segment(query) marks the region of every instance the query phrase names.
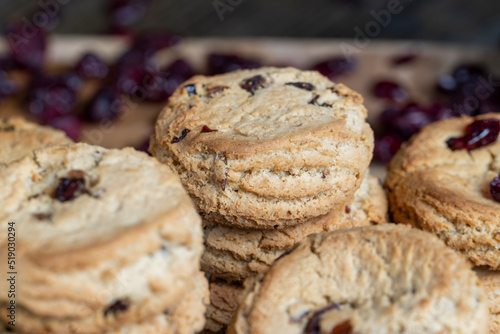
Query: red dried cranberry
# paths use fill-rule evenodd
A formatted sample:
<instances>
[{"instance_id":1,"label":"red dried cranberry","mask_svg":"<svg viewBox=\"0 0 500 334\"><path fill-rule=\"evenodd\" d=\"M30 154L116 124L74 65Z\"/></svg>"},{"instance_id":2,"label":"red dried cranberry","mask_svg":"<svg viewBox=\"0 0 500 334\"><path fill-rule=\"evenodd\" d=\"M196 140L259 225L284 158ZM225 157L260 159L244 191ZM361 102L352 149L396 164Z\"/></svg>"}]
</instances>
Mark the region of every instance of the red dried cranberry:
<instances>
[{"instance_id":1,"label":"red dried cranberry","mask_svg":"<svg viewBox=\"0 0 500 334\"><path fill-rule=\"evenodd\" d=\"M213 132L217 132L219 130L215 130L210 128L206 125L204 125L201 130L201 133Z\"/></svg>"},{"instance_id":2,"label":"red dried cranberry","mask_svg":"<svg viewBox=\"0 0 500 334\"><path fill-rule=\"evenodd\" d=\"M31 26L31 27L20 21L15 21L8 25L6 31L6 37L10 45L13 58L20 67L32 70L38 70L41 68L44 61L46 48L46 35L44 30Z\"/></svg>"},{"instance_id":3,"label":"red dried cranberry","mask_svg":"<svg viewBox=\"0 0 500 334\"><path fill-rule=\"evenodd\" d=\"M149 73L144 77L143 84L146 94L146 99L150 101L154 101L158 102L166 100L170 96L172 95L179 85L194 75L194 72L190 64L183 60L181 59L175 61L167 67L159 72L155 73Z\"/></svg>"},{"instance_id":4,"label":"red dried cranberry","mask_svg":"<svg viewBox=\"0 0 500 334\"><path fill-rule=\"evenodd\" d=\"M416 61L417 55L414 53L407 53L409 54L400 55L395 57L391 59L392 64L396 66L409 63L414 61L415 59Z\"/></svg>"},{"instance_id":5,"label":"red dried cranberry","mask_svg":"<svg viewBox=\"0 0 500 334\"><path fill-rule=\"evenodd\" d=\"M85 178L61 178L57 187L55 191L54 198L60 201L60 202L64 202L72 200L83 193L85 189Z\"/></svg>"},{"instance_id":6,"label":"red dried cranberry","mask_svg":"<svg viewBox=\"0 0 500 334\"><path fill-rule=\"evenodd\" d=\"M353 333L353 329L351 324L349 320L347 320L335 326L332 330L330 334L351 334Z\"/></svg>"},{"instance_id":7,"label":"red dried cranberry","mask_svg":"<svg viewBox=\"0 0 500 334\"><path fill-rule=\"evenodd\" d=\"M405 89L404 89L399 85L393 82L389 81L380 81L375 84L373 88L373 92L376 97L389 99L398 102L404 102L408 100L408 94Z\"/></svg>"},{"instance_id":8,"label":"red dried cranberry","mask_svg":"<svg viewBox=\"0 0 500 334\"><path fill-rule=\"evenodd\" d=\"M118 300L117 300L106 308L104 311L104 315L105 317L109 314L114 315L117 313L127 311L130 305L130 301L127 299L120 299Z\"/></svg>"},{"instance_id":9,"label":"red dried cranberry","mask_svg":"<svg viewBox=\"0 0 500 334\"><path fill-rule=\"evenodd\" d=\"M190 131L189 129L183 129L180 136L178 137L174 137L171 141L172 144L177 143L184 139Z\"/></svg>"},{"instance_id":10,"label":"red dried cranberry","mask_svg":"<svg viewBox=\"0 0 500 334\"><path fill-rule=\"evenodd\" d=\"M472 81L477 80L477 78L481 76L485 76L485 72L484 68L480 65L476 64L465 64L459 66L455 68L452 74L453 77L459 85L468 82Z\"/></svg>"},{"instance_id":11,"label":"red dried cranberry","mask_svg":"<svg viewBox=\"0 0 500 334\"><path fill-rule=\"evenodd\" d=\"M45 124L65 132L68 137L75 141L78 141L82 128L82 124L78 117L74 115L64 115L48 120Z\"/></svg>"},{"instance_id":12,"label":"red dried cranberry","mask_svg":"<svg viewBox=\"0 0 500 334\"><path fill-rule=\"evenodd\" d=\"M284 85L290 85L295 87L301 89L305 90L310 91L314 90L315 88L312 84L304 82L289 82Z\"/></svg>"},{"instance_id":13,"label":"red dried cranberry","mask_svg":"<svg viewBox=\"0 0 500 334\"><path fill-rule=\"evenodd\" d=\"M208 56L208 64L209 74L213 75L218 74L230 72L237 70L244 69L253 69L258 68L262 66L259 62L241 57L236 55L231 55L219 54L213 53Z\"/></svg>"},{"instance_id":14,"label":"red dried cranberry","mask_svg":"<svg viewBox=\"0 0 500 334\"><path fill-rule=\"evenodd\" d=\"M101 88L96 94L89 102L82 116L87 120L93 122L99 122L103 120L113 120L122 113L124 105L123 100L119 91L115 88L110 86L106 86Z\"/></svg>"},{"instance_id":15,"label":"red dried cranberry","mask_svg":"<svg viewBox=\"0 0 500 334\"><path fill-rule=\"evenodd\" d=\"M446 143L451 150L465 149L469 151L482 147L491 143L495 142L498 137L500 130L500 121L496 119L484 119L480 120L477 120L468 125L465 130L465 134L461 137L449 138Z\"/></svg>"},{"instance_id":16,"label":"red dried cranberry","mask_svg":"<svg viewBox=\"0 0 500 334\"><path fill-rule=\"evenodd\" d=\"M480 103L478 110L478 114L483 114L496 112L500 112L500 91L496 90L489 96L485 100L481 100Z\"/></svg>"},{"instance_id":17,"label":"red dried cranberry","mask_svg":"<svg viewBox=\"0 0 500 334\"><path fill-rule=\"evenodd\" d=\"M340 309L339 308L338 304L334 303L332 304L320 309L313 313L306 326L304 330L304 334L319 334L320 332L320 319L323 314L331 310L338 309Z\"/></svg>"},{"instance_id":18,"label":"red dried cranberry","mask_svg":"<svg viewBox=\"0 0 500 334\"><path fill-rule=\"evenodd\" d=\"M147 73L147 68L154 68L154 64L152 54L139 50L132 49L124 53L118 60L114 68L113 79L115 85L122 93L131 94L135 92L137 86L141 85L144 77Z\"/></svg>"},{"instance_id":19,"label":"red dried cranberry","mask_svg":"<svg viewBox=\"0 0 500 334\"><path fill-rule=\"evenodd\" d=\"M183 38L178 34L166 32L150 32L141 35L137 38L133 46L134 49L142 50L146 50L150 52L156 52L163 49L171 47L179 43Z\"/></svg>"},{"instance_id":20,"label":"red dried cranberry","mask_svg":"<svg viewBox=\"0 0 500 334\"><path fill-rule=\"evenodd\" d=\"M374 158L382 162L388 163L397 152L401 146L402 140L396 136L392 135L386 135L375 139Z\"/></svg>"},{"instance_id":21,"label":"red dried cranberry","mask_svg":"<svg viewBox=\"0 0 500 334\"><path fill-rule=\"evenodd\" d=\"M58 82L51 84L35 85L30 91L28 98L28 108L30 113L39 119L42 123L46 123L57 117L71 113L76 103L76 96L75 91L66 85Z\"/></svg>"},{"instance_id":22,"label":"red dried cranberry","mask_svg":"<svg viewBox=\"0 0 500 334\"><path fill-rule=\"evenodd\" d=\"M490 184L490 193L492 197L495 201L500 202L500 175L499 175L492 180Z\"/></svg>"},{"instance_id":23,"label":"red dried cranberry","mask_svg":"<svg viewBox=\"0 0 500 334\"><path fill-rule=\"evenodd\" d=\"M93 53L87 53L81 57L77 64L75 68L76 73L82 78L87 79L99 79L104 78L108 75L109 69L108 65L102 61L102 59Z\"/></svg>"},{"instance_id":24,"label":"red dried cranberry","mask_svg":"<svg viewBox=\"0 0 500 334\"><path fill-rule=\"evenodd\" d=\"M355 59L350 59L342 57L338 57L336 58L332 58L328 60L319 63L313 66L312 69L331 79L334 79L341 75L349 73L355 70L357 66Z\"/></svg>"},{"instance_id":25,"label":"red dried cranberry","mask_svg":"<svg viewBox=\"0 0 500 334\"><path fill-rule=\"evenodd\" d=\"M152 0L110 0L109 5L109 9L111 16L111 21L112 27L123 27L130 26L142 17L146 11L148 7Z\"/></svg>"},{"instance_id":26,"label":"red dried cranberry","mask_svg":"<svg viewBox=\"0 0 500 334\"><path fill-rule=\"evenodd\" d=\"M259 75L255 76L247 79L245 79L240 83L240 87L247 91L253 95L257 90L264 87L265 82L265 78Z\"/></svg>"}]
</instances>

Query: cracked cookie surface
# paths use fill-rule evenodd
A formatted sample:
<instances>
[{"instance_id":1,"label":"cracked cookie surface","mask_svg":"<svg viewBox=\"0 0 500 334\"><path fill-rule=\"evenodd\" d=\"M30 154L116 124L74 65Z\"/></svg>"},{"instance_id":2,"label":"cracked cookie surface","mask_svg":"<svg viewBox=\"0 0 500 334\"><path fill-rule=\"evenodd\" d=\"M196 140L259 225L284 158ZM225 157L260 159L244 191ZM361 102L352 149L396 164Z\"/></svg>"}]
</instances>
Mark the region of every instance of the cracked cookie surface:
<instances>
[{"instance_id":1,"label":"cracked cookie surface","mask_svg":"<svg viewBox=\"0 0 500 334\"><path fill-rule=\"evenodd\" d=\"M83 144L64 145L35 150L33 155L0 167L0 219L5 222L14 221L19 232L16 238L19 276L17 284L23 288L16 301L20 329L32 333L51 333L68 331L72 333L94 333L117 329L128 323L138 322L172 306L189 287L191 278L199 272L199 259L203 248L201 222L192 202L180 183L177 175L166 166L145 154L132 149L114 150ZM6 257L7 247L7 229L1 229L0 255ZM5 306L8 300L5 295L0 297L3 313L7 312ZM0 286L5 289L7 282L3 281Z\"/></svg>"},{"instance_id":2,"label":"cracked cookie surface","mask_svg":"<svg viewBox=\"0 0 500 334\"><path fill-rule=\"evenodd\" d=\"M289 254L276 261L266 275L260 280L255 281L255 285L242 302L228 330L229 334L272 333L416 333L483 333L487 330L488 312L487 300L476 276L465 259L431 234L408 226L392 224L377 225L317 234L308 238Z\"/></svg>"},{"instance_id":3,"label":"cracked cookie surface","mask_svg":"<svg viewBox=\"0 0 500 334\"><path fill-rule=\"evenodd\" d=\"M489 334L495 334L500 333L500 272L488 270L480 269L475 270L488 298L489 304L490 315L489 326Z\"/></svg>"},{"instance_id":4,"label":"cracked cookie surface","mask_svg":"<svg viewBox=\"0 0 500 334\"><path fill-rule=\"evenodd\" d=\"M245 70L212 77L196 76L180 86L170 99L157 121L150 148L152 154L175 169L201 212L211 216L210 220L239 227L272 229L292 226L343 207L351 201L365 174L372 156L373 144L373 133L366 121L366 110L360 95L341 84L335 84L316 72L302 71L291 68L264 68L255 70Z\"/></svg>"},{"instance_id":5,"label":"cracked cookie surface","mask_svg":"<svg viewBox=\"0 0 500 334\"><path fill-rule=\"evenodd\" d=\"M240 282L249 277L265 273L273 262L280 256L289 251L299 242L311 234L341 229L382 223L387 221L387 202L385 193L377 178L367 174L360 187L356 192L354 201L344 208L289 228L278 230L258 230L224 226L216 223L208 222L204 217L203 224L205 236L205 249L201 261L202 270L215 277L233 281Z\"/></svg>"},{"instance_id":6,"label":"cracked cookie surface","mask_svg":"<svg viewBox=\"0 0 500 334\"><path fill-rule=\"evenodd\" d=\"M492 119L500 119L500 114L487 114L475 118L465 117L446 120L429 125L405 144L390 163L385 185L388 191L390 211L395 222L410 224L438 235L450 247L462 253L474 264L480 266L488 266L494 269L500 269L500 204L491 197L489 183L500 174L500 141L496 140L473 150L460 149L452 150L449 146L450 139L462 137L464 130L475 120Z\"/></svg>"},{"instance_id":7,"label":"cracked cookie surface","mask_svg":"<svg viewBox=\"0 0 500 334\"><path fill-rule=\"evenodd\" d=\"M34 123L29 122L20 117L11 117L9 118L0 118L0 164L7 164L31 154L33 150L49 146L74 143L63 132L46 126L42 126Z\"/></svg>"}]
</instances>

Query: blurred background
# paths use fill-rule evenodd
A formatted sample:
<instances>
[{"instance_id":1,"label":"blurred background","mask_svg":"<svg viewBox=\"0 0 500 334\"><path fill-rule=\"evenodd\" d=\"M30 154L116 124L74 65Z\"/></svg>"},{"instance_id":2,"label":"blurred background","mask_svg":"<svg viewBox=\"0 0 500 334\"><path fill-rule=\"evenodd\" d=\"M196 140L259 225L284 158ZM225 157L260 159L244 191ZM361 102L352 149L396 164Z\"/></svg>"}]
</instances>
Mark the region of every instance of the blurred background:
<instances>
[{"instance_id":1,"label":"blurred background","mask_svg":"<svg viewBox=\"0 0 500 334\"><path fill-rule=\"evenodd\" d=\"M350 38L355 36L354 26L362 27L373 18L370 12L386 8L388 0L316 0L312 1L296 0L196 0L183 1L179 0L146 0L132 1L132 6L113 12L107 0L0 0L0 23L3 27L10 17L30 16L42 7L57 3L62 10L59 24L54 32L65 34L104 34L111 31L119 32L119 28L110 21L110 10L117 20L132 21L129 30L136 32L161 29L173 31L189 36L253 36ZM489 44L498 44L500 39L500 2L492 0L412 0L401 0L401 4L404 8L379 35L377 39L410 39Z\"/></svg>"}]
</instances>

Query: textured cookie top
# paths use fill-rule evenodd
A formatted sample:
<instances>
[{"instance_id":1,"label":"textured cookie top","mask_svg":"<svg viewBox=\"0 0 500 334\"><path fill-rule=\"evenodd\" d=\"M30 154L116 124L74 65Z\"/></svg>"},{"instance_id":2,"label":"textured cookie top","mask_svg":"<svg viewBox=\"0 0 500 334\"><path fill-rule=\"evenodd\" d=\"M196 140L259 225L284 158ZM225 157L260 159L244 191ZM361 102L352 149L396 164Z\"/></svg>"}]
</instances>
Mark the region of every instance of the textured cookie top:
<instances>
[{"instance_id":1,"label":"textured cookie top","mask_svg":"<svg viewBox=\"0 0 500 334\"><path fill-rule=\"evenodd\" d=\"M475 274L463 258L430 234L403 226L384 224L376 226L358 228L314 235L303 242L293 251L276 262L262 280L256 284L252 292L247 295L231 325L229 333L413 333L484 333L487 327L488 312L486 299Z\"/></svg>"},{"instance_id":2,"label":"textured cookie top","mask_svg":"<svg viewBox=\"0 0 500 334\"><path fill-rule=\"evenodd\" d=\"M49 127L39 125L26 121L22 118L18 117L0 118L0 164L5 164L19 159L32 153L33 150L47 146L72 143L72 140L67 137L63 132Z\"/></svg>"},{"instance_id":3,"label":"textured cookie top","mask_svg":"<svg viewBox=\"0 0 500 334\"><path fill-rule=\"evenodd\" d=\"M487 114L475 118L465 117L446 120L428 125L404 146L390 163L386 180L386 185L389 191L390 206L396 222L405 222L436 233L450 246L466 254L471 261L478 265L486 265L500 269L500 237L500 204L491 198L489 184L500 172L500 140L470 151L464 149L454 150L450 149L447 142L451 139L462 136L466 127L475 120L496 118L500 120L500 114Z\"/></svg>"},{"instance_id":4,"label":"textured cookie top","mask_svg":"<svg viewBox=\"0 0 500 334\"><path fill-rule=\"evenodd\" d=\"M318 136L328 136L331 131L340 131L347 135L350 131L360 135L364 130L366 113L361 96L341 84L335 84L317 72L292 69L263 68L256 70L245 70L212 77L196 76L185 83L169 101L168 111L163 113L165 119L162 123L165 138L176 146L195 146L202 145L217 152L230 152L236 154L250 154L258 150L272 150L285 147L293 148L297 141Z\"/></svg>"},{"instance_id":5,"label":"textured cookie top","mask_svg":"<svg viewBox=\"0 0 500 334\"><path fill-rule=\"evenodd\" d=\"M500 329L500 272L496 271L487 270L481 269L475 269L476 272L479 278L481 284L486 292L489 301L490 317L490 333L493 334L499 333Z\"/></svg>"},{"instance_id":6,"label":"textured cookie top","mask_svg":"<svg viewBox=\"0 0 500 334\"><path fill-rule=\"evenodd\" d=\"M56 146L34 151L33 155L0 168L0 219L6 224L10 221L15 222L19 232L16 237L18 258L25 255L47 268L66 270L73 268L82 269L91 264L109 259L132 261L145 254L162 248L162 239L167 239L175 244L195 247L201 234L200 221L189 198L176 175L166 166L145 154L129 148L121 150L109 150L99 147L82 144ZM2 228L0 246L6 248L7 228Z\"/></svg>"}]
</instances>

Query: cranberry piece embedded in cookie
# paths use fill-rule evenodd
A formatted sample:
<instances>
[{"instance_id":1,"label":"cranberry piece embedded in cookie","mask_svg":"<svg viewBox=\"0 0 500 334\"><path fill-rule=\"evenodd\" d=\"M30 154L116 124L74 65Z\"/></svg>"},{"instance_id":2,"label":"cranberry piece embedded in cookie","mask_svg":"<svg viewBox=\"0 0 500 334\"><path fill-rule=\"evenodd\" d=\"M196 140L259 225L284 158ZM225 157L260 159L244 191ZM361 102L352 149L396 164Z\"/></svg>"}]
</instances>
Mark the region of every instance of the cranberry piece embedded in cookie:
<instances>
[{"instance_id":1,"label":"cranberry piece embedded in cookie","mask_svg":"<svg viewBox=\"0 0 500 334\"><path fill-rule=\"evenodd\" d=\"M98 78L96 79L104 78L108 75L109 69L108 65L99 57L93 53L87 53L81 57L75 68L75 70L80 77L85 79Z\"/></svg>"},{"instance_id":2,"label":"cranberry piece embedded in cookie","mask_svg":"<svg viewBox=\"0 0 500 334\"><path fill-rule=\"evenodd\" d=\"M109 306L104 310L104 316L106 316L109 314L113 315L119 312L123 312L127 310L128 310L130 303L128 299L119 299Z\"/></svg>"},{"instance_id":3,"label":"cranberry piece embedded in cookie","mask_svg":"<svg viewBox=\"0 0 500 334\"><path fill-rule=\"evenodd\" d=\"M184 139L190 131L189 129L183 129L180 136L178 137L174 137L171 141L172 144L177 143Z\"/></svg>"},{"instance_id":4,"label":"cranberry piece embedded in cookie","mask_svg":"<svg viewBox=\"0 0 500 334\"><path fill-rule=\"evenodd\" d=\"M224 91L224 90L230 88L227 86L215 86L213 87L207 88L206 91L207 97L209 97L211 98L217 94Z\"/></svg>"},{"instance_id":5,"label":"cranberry piece embedded in cookie","mask_svg":"<svg viewBox=\"0 0 500 334\"><path fill-rule=\"evenodd\" d=\"M289 82L284 85L290 85L296 87L300 89L305 89L303 90L311 91L315 89L315 88L312 84L304 82Z\"/></svg>"},{"instance_id":6,"label":"cranberry piece embedded in cookie","mask_svg":"<svg viewBox=\"0 0 500 334\"><path fill-rule=\"evenodd\" d=\"M254 95L255 91L259 89L264 87L265 82L265 78L259 75L243 80L241 84L240 83L240 87Z\"/></svg>"},{"instance_id":7,"label":"cranberry piece embedded in cookie","mask_svg":"<svg viewBox=\"0 0 500 334\"><path fill-rule=\"evenodd\" d=\"M351 324L349 320L347 320L334 327L331 332L331 334L351 334L353 333L353 329Z\"/></svg>"},{"instance_id":8,"label":"cranberry piece embedded in cookie","mask_svg":"<svg viewBox=\"0 0 500 334\"><path fill-rule=\"evenodd\" d=\"M320 309L312 314L312 315L304 330L304 334L319 334L320 332L320 319L323 314L331 310L338 309L340 309L339 308L338 304L334 303L332 304Z\"/></svg>"},{"instance_id":9,"label":"cranberry piece embedded in cookie","mask_svg":"<svg viewBox=\"0 0 500 334\"><path fill-rule=\"evenodd\" d=\"M85 189L85 180L82 176L77 178L61 178L54 194L54 198L60 201L60 202L64 202L72 200L83 193Z\"/></svg>"},{"instance_id":10,"label":"cranberry piece embedded in cookie","mask_svg":"<svg viewBox=\"0 0 500 334\"><path fill-rule=\"evenodd\" d=\"M477 120L473 122L466 127L464 136L451 138L446 141L449 148L453 150L465 149L469 151L476 149L494 142L498 137L500 130L500 121L496 119L483 119L481 120Z\"/></svg>"},{"instance_id":11,"label":"cranberry piece embedded in cookie","mask_svg":"<svg viewBox=\"0 0 500 334\"><path fill-rule=\"evenodd\" d=\"M375 84L373 88L373 92L376 97L389 99L393 100L397 102L404 102L408 100L408 94L405 89L404 89L399 85L393 82L389 81L380 81Z\"/></svg>"},{"instance_id":12,"label":"cranberry piece embedded in cookie","mask_svg":"<svg viewBox=\"0 0 500 334\"><path fill-rule=\"evenodd\" d=\"M500 175L499 175L492 180L490 184L490 193L494 200L498 202L500 202Z\"/></svg>"},{"instance_id":13,"label":"cranberry piece embedded in cookie","mask_svg":"<svg viewBox=\"0 0 500 334\"><path fill-rule=\"evenodd\" d=\"M215 130L210 128L206 125L204 125L201 130L201 133L214 132L219 131L215 129Z\"/></svg>"}]
</instances>

